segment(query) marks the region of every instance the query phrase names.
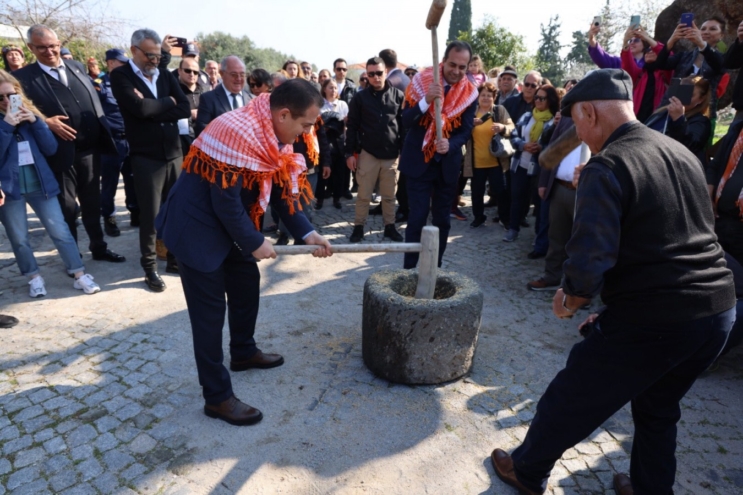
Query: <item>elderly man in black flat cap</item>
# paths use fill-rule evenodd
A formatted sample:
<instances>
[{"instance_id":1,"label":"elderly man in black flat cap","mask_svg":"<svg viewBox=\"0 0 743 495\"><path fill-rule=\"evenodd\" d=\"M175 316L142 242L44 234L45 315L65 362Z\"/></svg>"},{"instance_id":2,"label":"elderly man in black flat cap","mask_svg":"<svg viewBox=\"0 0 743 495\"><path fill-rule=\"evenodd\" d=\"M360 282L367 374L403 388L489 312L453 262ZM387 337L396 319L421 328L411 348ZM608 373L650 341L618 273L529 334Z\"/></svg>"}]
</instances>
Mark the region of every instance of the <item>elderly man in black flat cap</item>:
<instances>
[{"instance_id":1,"label":"elderly man in black flat cap","mask_svg":"<svg viewBox=\"0 0 743 495\"><path fill-rule=\"evenodd\" d=\"M624 405L631 401L635 430L629 475L616 473L613 485L617 494L671 495L675 477L676 424L681 416L679 403L696 379L715 359L725 344L735 316L735 296L733 280L713 231L714 218L699 161L685 147L635 120L631 99L633 85L628 75L620 69L593 70L562 99L562 114L573 118L580 138L595 154L579 173L573 234L568 244L563 281L553 300L553 314L566 319L599 294L607 307L599 314L591 315L579 328L585 339L572 348L565 368L557 374L538 403L537 411L523 442L511 455L498 448L490 456L498 478L528 495L544 493L551 470L564 452L591 434Z\"/></svg>"}]
</instances>

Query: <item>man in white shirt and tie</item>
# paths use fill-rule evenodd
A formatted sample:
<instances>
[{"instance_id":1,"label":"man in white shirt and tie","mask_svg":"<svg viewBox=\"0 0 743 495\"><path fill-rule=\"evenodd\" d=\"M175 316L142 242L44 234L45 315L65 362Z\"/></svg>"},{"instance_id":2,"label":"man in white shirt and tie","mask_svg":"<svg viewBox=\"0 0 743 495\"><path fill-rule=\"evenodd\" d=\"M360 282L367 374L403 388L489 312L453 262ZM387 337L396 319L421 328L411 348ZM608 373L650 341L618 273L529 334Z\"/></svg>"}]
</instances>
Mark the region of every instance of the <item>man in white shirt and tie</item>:
<instances>
[{"instance_id":1,"label":"man in white shirt and tie","mask_svg":"<svg viewBox=\"0 0 743 495\"><path fill-rule=\"evenodd\" d=\"M65 220L73 236L77 239L76 212L79 202L82 221L90 241L89 246L93 259L114 262L123 262L126 258L109 250L104 239L100 219L100 153L116 153L116 148L98 96L83 65L73 60L63 60L60 56L61 44L55 32L43 24L29 27L27 34L28 46L38 61L16 71L14 75L22 85L26 94L47 117L46 122L58 141L58 151L47 159L62 190L58 197Z\"/></svg>"},{"instance_id":2,"label":"man in white shirt and tie","mask_svg":"<svg viewBox=\"0 0 743 495\"><path fill-rule=\"evenodd\" d=\"M245 65L239 57L234 55L229 55L222 59L220 65L220 75L222 82L214 90L204 93L200 99L196 122L193 124L196 138L210 122L222 114L245 106L254 97L249 91L245 90L246 78L246 70Z\"/></svg>"}]
</instances>

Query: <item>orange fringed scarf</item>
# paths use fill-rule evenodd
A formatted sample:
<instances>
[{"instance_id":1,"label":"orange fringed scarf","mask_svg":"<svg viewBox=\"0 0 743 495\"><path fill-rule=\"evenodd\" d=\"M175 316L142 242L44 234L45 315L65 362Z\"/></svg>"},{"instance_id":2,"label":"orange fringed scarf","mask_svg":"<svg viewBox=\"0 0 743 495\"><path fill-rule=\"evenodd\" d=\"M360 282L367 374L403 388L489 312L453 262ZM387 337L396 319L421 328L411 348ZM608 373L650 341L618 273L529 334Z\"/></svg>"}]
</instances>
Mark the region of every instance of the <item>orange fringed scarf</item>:
<instances>
[{"instance_id":1,"label":"orange fringed scarf","mask_svg":"<svg viewBox=\"0 0 743 495\"><path fill-rule=\"evenodd\" d=\"M443 102L442 109L442 133L445 138L449 138L453 129L458 128L461 124L461 115L478 97L478 89L469 81L467 77L463 77L458 83L452 85ZM417 105L420 101L424 100L429 87L433 82L433 68L429 67L415 75L407 89L405 99L409 107ZM427 128L422 147L425 162L429 162L435 153L435 136L436 132L434 104L431 104L425 114L420 120L420 125ZM440 79L443 85L443 64L438 67Z\"/></svg>"},{"instance_id":2,"label":"orange fringed scarf","mask_svg":"<svg viewBox=\"0 0 743 495\"><path fill-rule=\"evenodd\" d=\"M321 117L318 117L317 121L310 131L310 132L302 134L302 138L306 146L306 154L313 165L317 166L319 163L319 145L317 135L319 131L319 127L324 123ZM299 142L300 137L298 135L295 142Z\"/></svg>"},{"instance_id":3,"label":"orange fringed scarf","mask_svg":"<svg viewBox=\"0 0 743 495\"><path fill-rule=\"evenodd\" d=\"M188 173L195 173L216 184L217 172L221 173L221 188L235 186L239 177L243 178L243 187L250 188L257 183L259 187L259 198L248 214L257 227L269 203L273 184L279 185L283 190L282 197L288 204L290 213L295 213L296 207L301 208L298 200L312 200L312 189L306 178L306 165L303 155L294 153L291 144L280 146L274 131L270 111L269 93L265 93L252 100L248 105L222 115L210 123L193 143L183 163L183 169Z\"/></svg>"}]
</instances>

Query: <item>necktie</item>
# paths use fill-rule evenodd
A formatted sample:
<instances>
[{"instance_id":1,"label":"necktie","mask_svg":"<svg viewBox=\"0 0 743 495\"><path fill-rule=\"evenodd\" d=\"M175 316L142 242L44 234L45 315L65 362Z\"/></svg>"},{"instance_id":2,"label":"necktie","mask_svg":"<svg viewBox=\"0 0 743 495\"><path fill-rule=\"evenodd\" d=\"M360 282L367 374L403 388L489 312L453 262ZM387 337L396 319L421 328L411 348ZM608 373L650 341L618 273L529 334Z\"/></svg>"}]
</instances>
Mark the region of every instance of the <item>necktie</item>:
<instances>
[{"instance_id":1,"label":"necktie","mask_svg":"<svg viewBox=\"0 0 743 495\"><path fill-rule=\"evenodd\" d=\"M232 110L240 108L239 102L237 98L237 94L233 93L231 93L232 99Z\"/></svg>"},{"instance_id":2,"label":"necktie","mask_svg":"<svg viewBox=\"0 0 743 495\"><path fill-rule=\"evenodd\" d=\"M448 95L449 90L450 92L451 86L452 85L445 85L444 92L445 92L445 96Z\"/></svg>"},{"instance_id":3,"label":"necktie","mask_svg":"<svg viewBox=\"0 0 743 495\"><path fill-rule=\"evenodd\" d=\"M55 68L51 69L57 73L59 82L61 82L63 85L68 86L68 82L66 73L64 65L61 66L57 68Z\"/></svg>"}]
</instances>

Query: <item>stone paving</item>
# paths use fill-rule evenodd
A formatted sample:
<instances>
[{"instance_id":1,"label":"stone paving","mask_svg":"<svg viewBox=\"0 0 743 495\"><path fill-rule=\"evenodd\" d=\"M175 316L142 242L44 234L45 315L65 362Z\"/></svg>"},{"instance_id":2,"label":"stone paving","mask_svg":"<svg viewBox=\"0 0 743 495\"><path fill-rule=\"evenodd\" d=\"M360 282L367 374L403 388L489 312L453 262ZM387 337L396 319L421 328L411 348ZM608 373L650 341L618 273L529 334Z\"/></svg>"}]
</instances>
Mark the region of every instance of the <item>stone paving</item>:
<instances>
[{"instance_id":1,"label":"stone paving","mask_svg":"<svg viewBox=\"0 0 743 495\"><path fill-rule=\"evenodd\" d=\"M195 370L189 323L178 276L164 275L169 288L159 295L145 290L137 252L137 230L128 226L128 215L119 207L122 236L110 240L110 247L128 257L126 264L94 262L85 250L85 263L104 291L91 297L73 289L61 262L35 216L31 215L32 242L50 295L30 300L26 280L20 276L7 239L0 230L1 313L16 315L22 323L0 333L0 495L7 493L288 494L512 494L494 475L488 457L493 447L514 448L523 437L542 391L564 363L571 346L580 340L575 321L559 321L550 314L551 294L525 291L525 283L540 274L544 260L527 260L533 229L524 230L517 243L502 243L503 230L491 224L473 231L466 222L454 222L443 268L471 276L486 294L481 331L472 373L464 379L440 386L401 387L376 378L362 365L360 332L363 283L372 271L402 266L401 254L337 255L325 261L299 255L260 263L263 289L257 336L263 350L283 353L287 363L278 369L232 373L236 396L264 411L264 421L253 427L235 427L205 417ZM685 399L679 433L676 494L735 494L743 492L743 373L740 348L724 358L718 371L698 381ZM633 427L628 408L624 408L583 442L567 452L551 475L549 494L610 494L612 473L628 470ZM353 201L336 210L330 201L314 215L320 231L336 243L346 242L352 228ZM381 241L381 217L369 217L366 242ZM88 243L81 227L81 247Z\"/></svg>"}]
</instances>

